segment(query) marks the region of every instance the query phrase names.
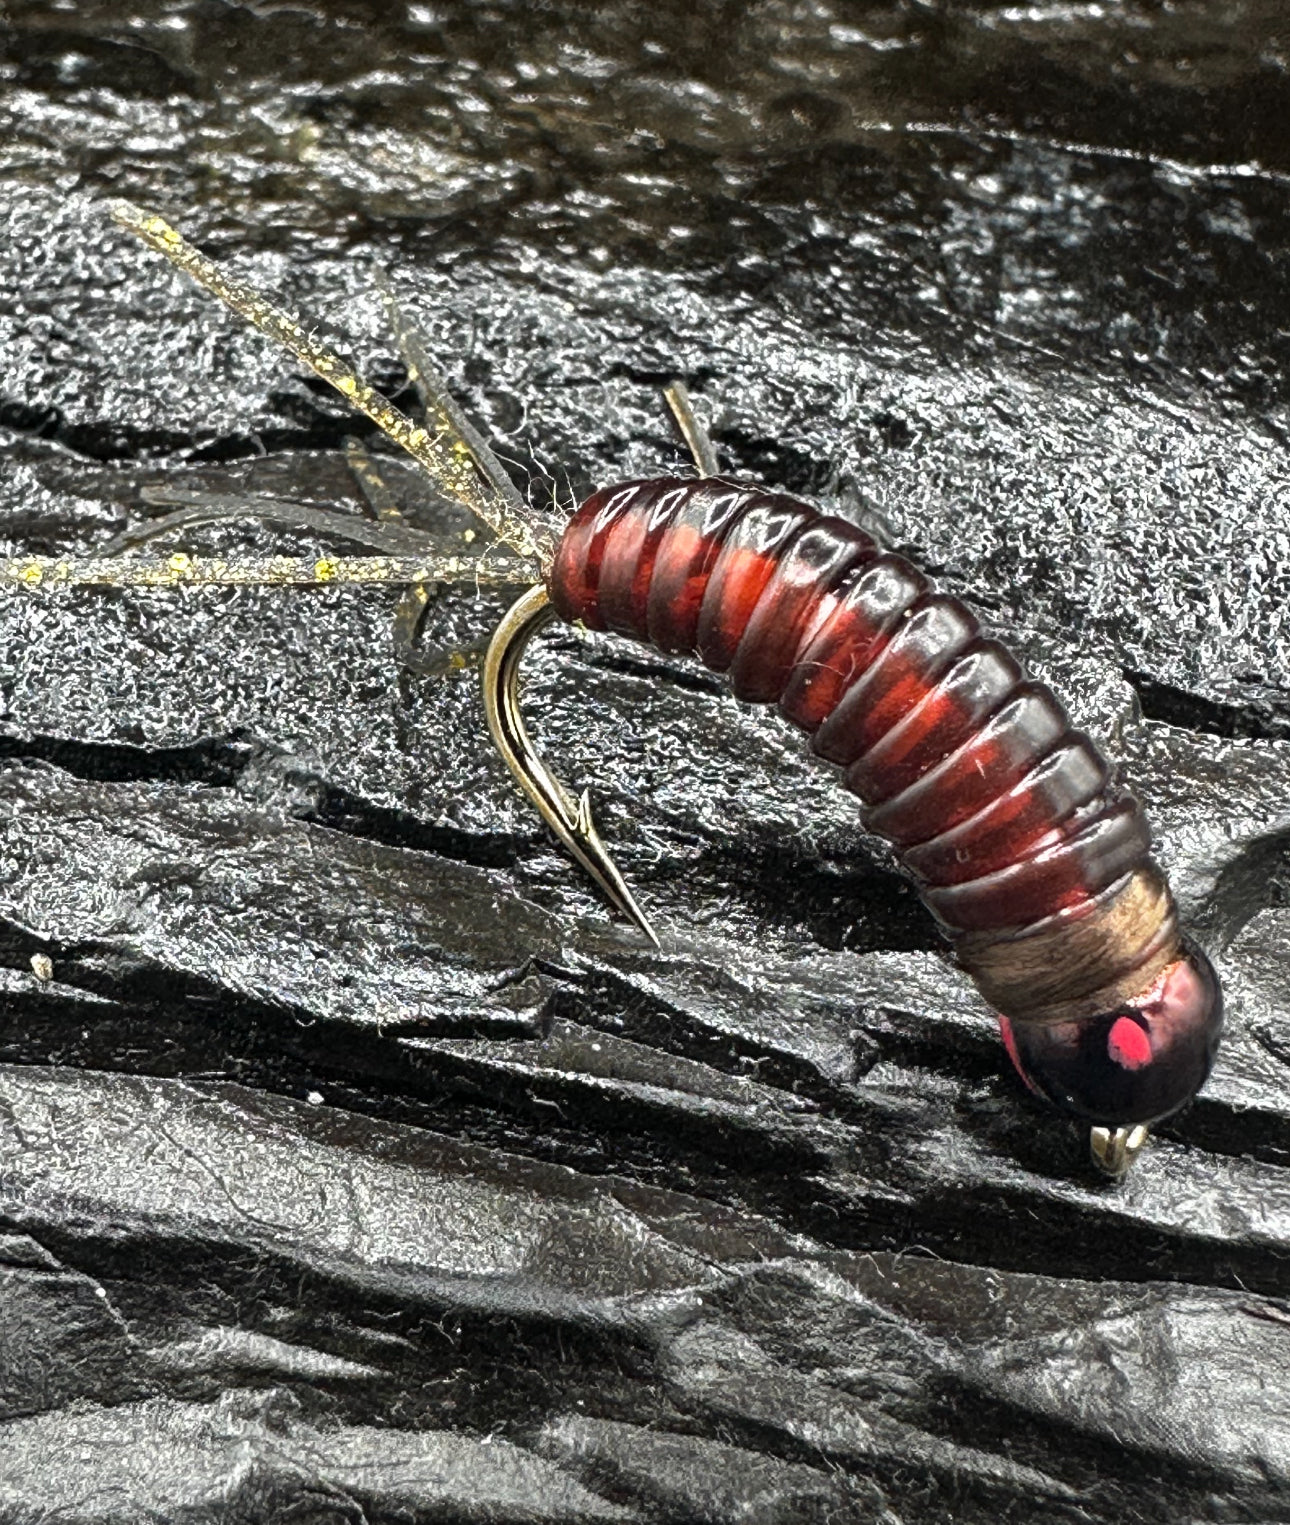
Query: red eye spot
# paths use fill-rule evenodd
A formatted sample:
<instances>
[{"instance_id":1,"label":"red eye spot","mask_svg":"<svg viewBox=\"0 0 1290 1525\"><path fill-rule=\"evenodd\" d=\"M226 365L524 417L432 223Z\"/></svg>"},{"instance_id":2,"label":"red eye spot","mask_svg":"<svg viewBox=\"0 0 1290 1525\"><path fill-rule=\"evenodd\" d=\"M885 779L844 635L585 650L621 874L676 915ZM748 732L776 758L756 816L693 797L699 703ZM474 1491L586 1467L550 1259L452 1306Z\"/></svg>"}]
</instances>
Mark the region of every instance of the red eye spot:
<instances>
[{"instance_id":1,"label":"red eye spot","mask_svg":"<svg viewBox=\"0 0 1290 1525\"><path fill-rule=\"evenodd\" d=\"M1113 1061L1128 1070L1137 1070L1150 1063L1152 1056L1149 1036L1138 1023L1128 1016L1121 1016L1111 1027L1107 1041L1109 1055Z\"/></svg>"}]
</instances>

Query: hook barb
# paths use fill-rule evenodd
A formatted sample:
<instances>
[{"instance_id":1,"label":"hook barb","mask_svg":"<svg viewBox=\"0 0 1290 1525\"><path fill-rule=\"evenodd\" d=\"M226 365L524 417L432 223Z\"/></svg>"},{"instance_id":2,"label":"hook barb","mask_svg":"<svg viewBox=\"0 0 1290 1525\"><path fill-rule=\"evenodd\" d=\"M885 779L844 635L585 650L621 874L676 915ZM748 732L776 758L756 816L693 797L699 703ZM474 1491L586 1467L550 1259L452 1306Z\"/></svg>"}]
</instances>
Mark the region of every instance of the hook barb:
<instances>
[{"instance_id":1,"label":"hook barb","mask_svg":"<svg viewBox=\"0 0 1290 1525\"><path fill-rule=\"evenodd\" d=\"M483 663L483 698L490 735L512 774L554 834L602 890L616 910L633 922L657 948L658 938L601 839L592 816L590 796L585 790L577 801L551 772L535 749L525 727L519 705L519 665L529 641L555 617L545 586L538 584L522 596L504 616L493 635Z\"/></svg>"}]
</instances>

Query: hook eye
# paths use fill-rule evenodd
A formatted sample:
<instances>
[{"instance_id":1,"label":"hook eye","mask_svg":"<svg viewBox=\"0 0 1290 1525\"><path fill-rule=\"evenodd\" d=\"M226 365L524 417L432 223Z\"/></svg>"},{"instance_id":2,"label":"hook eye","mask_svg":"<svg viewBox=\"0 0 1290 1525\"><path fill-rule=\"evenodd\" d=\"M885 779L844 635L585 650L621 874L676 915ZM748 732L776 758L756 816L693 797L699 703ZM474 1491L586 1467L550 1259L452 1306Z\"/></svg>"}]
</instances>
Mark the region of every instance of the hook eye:
<instances>
[{"instance_id":1,"label":"hook eye","mask_svg":"<svg viewBox=\"0 0 1290 1525\"><path fill-rule=\"evenodd\" d=\"M576 800L545 764L526 731L519 705L519 667L530 639L556 618L545 587L539 584L523 595L501 620L488 647L483 666L483 699L490 735L514 778L559 840L601 889L616 910L633 922L657 948L658 939L601 839L593 819L588 791Z\"/></svg>"},{"instance_id":2,"label":"hook eye","mask_svg":"<svg viewBox=\"0 0 1290 1525\"><path fill-rule=\"evenodd\" d=\"M1149 1130L1143 1125L1113 1129L1102 1126L1092 1127L1090 1134L1090 1148L1093 1161L1104 1174L1116 1179L1122 1178L1131 1167L1147 1140Z\"/></svg>"}]
</instances>

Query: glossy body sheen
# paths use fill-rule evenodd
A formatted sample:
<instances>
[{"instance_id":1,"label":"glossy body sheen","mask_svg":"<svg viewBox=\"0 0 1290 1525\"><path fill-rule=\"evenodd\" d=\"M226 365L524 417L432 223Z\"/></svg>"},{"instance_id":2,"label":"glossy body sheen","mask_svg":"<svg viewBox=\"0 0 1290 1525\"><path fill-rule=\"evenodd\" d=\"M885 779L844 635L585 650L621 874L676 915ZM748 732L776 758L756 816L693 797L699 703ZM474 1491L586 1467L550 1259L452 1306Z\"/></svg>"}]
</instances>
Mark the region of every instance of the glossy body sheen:
<instances>
[{"instance_id":1,"label":"glossy body sheen","mask_svg":"<svg viewBox=\"0 0 1290 1525\"><path fill-rule=\"evenodd\" d=\"M948 937L1012 946L1105 904L1134 874L1152 873L1149 831L1137 801L1112 783L1106 763L1045 686L1031 680L958 599L936 591L918 569L847 522L754 486L725 481L660 479L622 485L592 494L571 519L558 548L548 587L559 616L698 658L729 677L737 698L777 706L862 801L865 826L891 843ZM1075 1023L1003 1021L1010 1054L1032 1086L1071 1111L1120 1125L1173 1111L1203 1082L1215 1046L1221 1009L1203 954L1180 952L1170 1012L1160 990L1144 989L1140 1002Z\"/></svg>"}]
</instances>

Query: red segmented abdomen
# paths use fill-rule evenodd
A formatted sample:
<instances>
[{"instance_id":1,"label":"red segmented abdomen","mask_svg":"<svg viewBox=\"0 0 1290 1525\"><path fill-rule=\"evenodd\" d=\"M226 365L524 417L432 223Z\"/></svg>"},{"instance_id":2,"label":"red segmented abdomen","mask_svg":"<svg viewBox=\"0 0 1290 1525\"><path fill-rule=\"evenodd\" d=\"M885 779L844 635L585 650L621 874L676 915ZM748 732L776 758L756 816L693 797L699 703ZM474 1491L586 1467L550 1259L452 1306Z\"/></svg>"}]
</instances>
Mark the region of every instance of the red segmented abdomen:
<instances>
[{"instance_id":1,"label":"red segmented abdomen","mask_svg":"<svg viewBox=\"0 0 1290 1525\"><path fill-rule=\"evenodd\" d=\"M844 784L864 801L866 827L892 842L930 908L951 935L1023 929L1094 900L1147 861L1149 834L1137 801L1110 788L1106 764L1044 685L1029 680L1001 645L983 636L975 618L961 601L935 591L918 570L852 525L780 495L725 481L659 479L597 491L577 510L560 541L548 587L559 616L648 642L665 651L696 653L711 670L729 673L737 698L778 705L822 757L844 769Z\"/></svg>"}]
</instances>

